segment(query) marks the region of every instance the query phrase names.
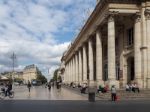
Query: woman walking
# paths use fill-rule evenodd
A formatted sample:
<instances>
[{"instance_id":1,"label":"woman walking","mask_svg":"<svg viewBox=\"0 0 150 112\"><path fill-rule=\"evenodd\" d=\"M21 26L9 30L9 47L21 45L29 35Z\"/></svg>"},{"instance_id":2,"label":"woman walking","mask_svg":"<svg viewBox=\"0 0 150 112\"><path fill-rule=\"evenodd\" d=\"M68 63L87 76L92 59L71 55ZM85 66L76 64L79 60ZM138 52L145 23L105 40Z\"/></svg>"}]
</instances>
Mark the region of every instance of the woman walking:
<instances>
[{"instance_id":1,"label":"woman walking","mask_svg":"<svg viewBox=\"0 0 150 112\"><path fill-rule=\"evenodd\" d=\"M31 84L29 80L27 85L29 92L30 93Z\"/></svg>"},{"instance_id":2,"label":"woman walking","mask_svg":"<svg viewBox=\"0 0 150 112\"><path fill-rule=\"evenodd\" d=\"M112 101L116 101L116 89L114 85L111 87L111 95Z\"/></svg>"},{"instance_id":3,"label":"woman walking","mask_svg":"<svg viewBox=\"0 0 150 112\"><path fill-rule=\"evenodd\" d=\"M49 82L48 85L48 89L50 92L51 88L51 82Z\"/></svg>"}]
</instances>

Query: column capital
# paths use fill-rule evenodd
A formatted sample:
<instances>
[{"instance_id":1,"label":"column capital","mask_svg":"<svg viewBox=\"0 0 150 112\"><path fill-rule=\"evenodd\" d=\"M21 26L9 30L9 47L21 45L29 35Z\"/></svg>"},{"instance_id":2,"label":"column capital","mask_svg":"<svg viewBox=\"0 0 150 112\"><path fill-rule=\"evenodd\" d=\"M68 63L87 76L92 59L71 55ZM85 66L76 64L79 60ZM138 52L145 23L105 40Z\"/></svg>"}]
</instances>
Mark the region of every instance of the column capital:
<instances>
[{"instance_id":1,"label":"column capital","mask_svg":"<svg viewBox=\"0 0 150 112\"><path fill-rule=\"evenodd\" d=\"M108 19L108 22L110 22L114 21L114 17L117 15L118 15L119 12L117 11L110 11L106 14L106 18Z\"/></svg>"},{"instance_id":2,"label":"column capital","mask_svg":"<svg viewBox=\"0 0 150 112\"><path fill-rule=\"evenodd\" d=\"M78 49L78 52L80 52L80 50L81 50L83 46L81 44Z\"/></svg>"},{"instance_id":3,"label":"column capital","mask_svg":"<svg viewBox=\"0 0 150 112\"><path fill-rule=\"evenodd\" d=\"M97 27L96 33L101 33L102 28L100 26L98 29Z\"/></svg>"},{"instance_id":4,"label":"column capital","mask_svg":"<svg viewBox=\"0 0 150 112\"><path fill-rule=\"evenodd\" d=\"M137 11L134 15L135 23L142 21L141 20L141 14L138 12Z\"/></svg>"},{"instance_id":5,"label":"column capital","mask_svg":"<svg viewBox=\"0 0 150 112\"><path fill-rule=\"evenodd\" d=\"M104 26L102 25L95 25L95 33L98 31L102 31L100 30L104 28L101 28Z\"/></svg>"},{"instance_id":6,"label":"column capital","mask_svg":"<svg viewBox=\"0 0 150 112\"><path fill-rule=\"evenodd\" d=\"M146 20L150 20L150 9L146 9L145 12L145 14Z\"/></svg>"}]
</instances>

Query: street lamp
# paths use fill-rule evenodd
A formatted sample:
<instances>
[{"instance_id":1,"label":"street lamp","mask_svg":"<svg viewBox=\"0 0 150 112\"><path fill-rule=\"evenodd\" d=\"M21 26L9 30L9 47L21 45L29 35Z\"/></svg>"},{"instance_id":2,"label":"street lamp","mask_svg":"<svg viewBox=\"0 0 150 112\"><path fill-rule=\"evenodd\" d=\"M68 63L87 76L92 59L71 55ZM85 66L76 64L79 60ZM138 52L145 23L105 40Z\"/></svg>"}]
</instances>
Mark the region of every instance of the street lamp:
<instances>
[{"instance_id":1,"label":"street lamp","mask_svg":"<svg viewBox=\"0 0 150 112\"><path fill-rule=\"evenodd\" d=\"M96 85L91 86L90 83L90 75L89 77L90 73L90 70L88 65L87 71L88 85L88 98L89 102L95 102L95 87L94 86Z\"/></svg>"},{"instance_id":2,"label":"street lamp","mask_svg":"<svg viewBox=\"0 0 150 112\"><path fill-rule=\"evenodd\" d=\"M10 58L12 59L12 64L13 70L12 75L11 79L12 77L12 83L14 83L14 69L15 63L16 55L13 51L13 53Z\"/></svg>"}]
</instances>

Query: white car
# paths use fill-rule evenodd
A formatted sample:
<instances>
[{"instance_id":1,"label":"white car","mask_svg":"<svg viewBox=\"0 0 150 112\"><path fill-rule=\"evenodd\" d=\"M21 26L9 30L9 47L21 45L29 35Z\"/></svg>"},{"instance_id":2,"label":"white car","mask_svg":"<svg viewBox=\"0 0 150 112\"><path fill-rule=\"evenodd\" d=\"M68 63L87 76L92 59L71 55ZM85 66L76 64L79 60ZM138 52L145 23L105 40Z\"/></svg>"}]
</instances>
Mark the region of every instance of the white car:
<instances>
[{"instance_id":1,"label":"white car","mask_svg":"<svg viewBox=\"0 0 150 112\"><path fill-rule=\"evenodd\" d=\"M14 85L19 85L19 83L18 82L14 82Z\"/></svg>"}]
</instances>

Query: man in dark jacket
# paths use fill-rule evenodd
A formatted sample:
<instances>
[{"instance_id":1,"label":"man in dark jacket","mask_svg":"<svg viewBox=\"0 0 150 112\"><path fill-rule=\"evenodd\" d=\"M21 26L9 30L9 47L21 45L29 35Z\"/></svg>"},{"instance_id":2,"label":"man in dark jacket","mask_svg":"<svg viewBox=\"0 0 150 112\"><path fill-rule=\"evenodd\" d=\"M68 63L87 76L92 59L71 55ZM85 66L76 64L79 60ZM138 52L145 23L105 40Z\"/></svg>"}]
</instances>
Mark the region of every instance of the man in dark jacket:
<instances>
[{"instance_id":1,"label":"man in dark jacket","mask_svg":"<svg viewBox=\"0 0 150 112\"><path fill-rule=\"evenodd\" d=\"M10 92L12 89L12 85L9 81L8 84L6 86L7 90L6 88L5 96L12 94Z\"/></svg>"}]
</instances>

